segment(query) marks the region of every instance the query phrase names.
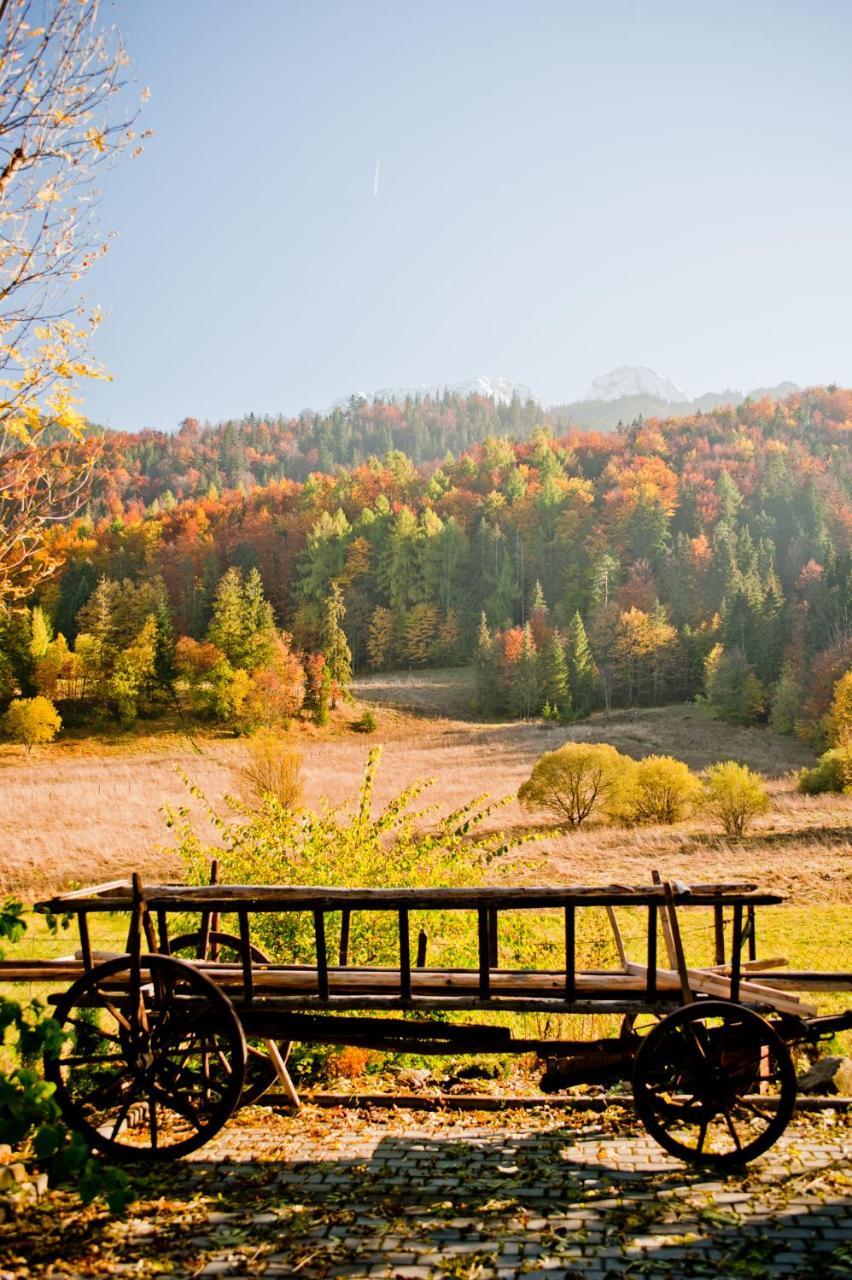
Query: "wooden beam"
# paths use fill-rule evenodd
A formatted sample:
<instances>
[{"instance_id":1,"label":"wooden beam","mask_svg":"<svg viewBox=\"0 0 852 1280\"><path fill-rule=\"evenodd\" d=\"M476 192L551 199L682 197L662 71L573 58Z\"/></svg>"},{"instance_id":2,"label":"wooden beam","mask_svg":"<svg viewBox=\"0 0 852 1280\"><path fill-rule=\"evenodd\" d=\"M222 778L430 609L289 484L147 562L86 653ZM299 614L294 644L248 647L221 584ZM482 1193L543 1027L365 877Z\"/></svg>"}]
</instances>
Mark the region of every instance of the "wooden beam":
<instances>
[{"instance_id":1,"label":"wooden beam","mask_svg":"<svg viewBox=\"0 0 852 1280\"><path fill-rule=\"evenodd\" d=\"M676 962L676 966L680 981L683 1000L685 1005L692 1003L694 999L690 984L689 972L686 965L685 958L675 904L673 891L670 882L666 881L663 886L666 904L665 909L671 935Z\"/></svg>"},{"instance_id":2,"label":"wooden beam","mask_svg":"<svg viewBox=\"0 0 852 1280\"><path fill-rule=\"evenodd\" d=\"M613 907L608 905L605 909L607 914L614 938L622 969L626 969L627 957L625 946L621 930L615 915L615 911Z\"/></svg>"},{"instance_id":3,"label":"wooden beam","mask_svg":"<svg viewBox=\"0 0 852 1280\"><path fill-rule=\"evenodd\" d=\"M656 998L657 982L657 907L655 903L648 906L647 970L646 997L652 1001ZM625 969L629 962L625 961Z\"/></svg>"},{"instance_id":4,"label":"wooden beam","mask_svg":"<svg viewBox=\"0 0 852 1280\"><path fill-rule=\"evenodd\" d=\"M398 918L399 922L400 987L400 994L403 1001L408 1001L411 997L411 974L410 951L409 915L407 910L400 910Z\"/></svg>"},{"instance_id":5,"label":"wooden beam","mask_svg":"<svg viewBox=\"0 0 852 1280\"><path fill-rule=\"evenodd\" d=\"M325 1000L329 998L329 985L324 916L322 910L314 910L313 915L317 963L316 972L317 989L320 999Z\"/></svg>"},{"instance_id":6,"label":"wooden beam","mask_svg":"<svg viewBox=\"0 0 852 1280\"><path fill-rule=\"evenodd\" d=\"M339 951L339 965L343 967L348 964L351 912L344 908L341 913L341 927Z\"/></svg>"},{"instance_id":7,"label":"wooden beam","mask_svg":"<svg viewBox=\"0 0 852 1280\"><path fill-rule=\"evenodd\" d=\"M286 1066L286 1060L289 1055L290 1043L286 1044L283 1054L277 1043L271 1039L264 1040L270 1060L273 1065L286 1096L291 1105L296 1109L301 1109L301 1101Z\"/></svg>"},{"instance_id":8,"label":"wooden beam","mask_svg":"<svg viewBox=\"0 0 852 1280\"><path fill-rule=\"evenodd\" d=\"M478 918L479 983L479 994L481 999L487 1000L490 993L490 953L489 930L489 912L486 908L480 907L477 912Z\"/></svg>"},{"instance_id":9,"label":"wooden beam","mask_svg":"<svg viewBox=\"0 0 852 1280\"><path fill-rule=\"evenodd\" d=\"M241 945L241 967L243 978L243 997L246 1004L251 1003L253 996L253 989L254 977L251 950L250 928L248 914L245 910L238 913L239 930Z\"/></svg>"},{"instance_id":10,"label":"wooden beam","mask_svg":"<svg viewBox=\"0 0 852 1280\"><path fill-rule=\"evenodd\" d=\"M568 902L564 908L565 962L565 998L570 1001L574 998L576 991L576 961L575 906L573 902Z\"/></svg>"}]
</instances>

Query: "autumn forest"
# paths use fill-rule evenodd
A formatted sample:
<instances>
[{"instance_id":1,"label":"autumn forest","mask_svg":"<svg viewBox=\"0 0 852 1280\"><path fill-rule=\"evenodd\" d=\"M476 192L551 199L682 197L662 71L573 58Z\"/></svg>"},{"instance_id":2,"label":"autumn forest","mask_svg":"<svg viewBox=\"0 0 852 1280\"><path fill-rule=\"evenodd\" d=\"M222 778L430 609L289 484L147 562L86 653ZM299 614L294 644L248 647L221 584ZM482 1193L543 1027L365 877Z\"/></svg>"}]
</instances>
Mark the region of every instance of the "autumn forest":
<instances>
[{"instance_id":1,"label":"autumn forest","mask_svg":"<svg viewBox=\"0 0 852 1280\"><path fill-rule=\"evenodd\" d=\"M765 722L820 743L823 717L852 653L849 434L852 429L852 393L829 387L681 419L638 421L606 435L561 428L535 404L453 396L388 404L353 399L346 408L292 420L256 418L207 427L187 418L175 435L91 433L77 446L93 467L91 498L72 521L54 527L39 555L54 567L25 610L7 615L0 640L0 684L5 695L43 693L59 706L66 724L147 717L174 705L183 713L244 727L288 718L304 706L318 716L345 691L352 671L474 664L478 714L570 720L594 710L698 698L739 724Z\"/></svg>"}]
</instances>

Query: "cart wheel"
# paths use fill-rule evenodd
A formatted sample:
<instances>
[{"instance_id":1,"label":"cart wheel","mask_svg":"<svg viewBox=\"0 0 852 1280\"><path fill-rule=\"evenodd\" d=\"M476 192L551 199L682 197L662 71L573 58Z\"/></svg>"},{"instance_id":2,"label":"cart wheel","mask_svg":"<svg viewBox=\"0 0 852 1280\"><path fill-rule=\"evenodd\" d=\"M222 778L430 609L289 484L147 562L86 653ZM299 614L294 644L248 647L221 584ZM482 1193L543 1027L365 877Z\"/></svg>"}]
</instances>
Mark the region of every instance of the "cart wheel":
<instances>
[{"instance_id":1,"label":"cart wheel","mask_svg":"<svg viewBox=\"0 0 852 1280\"><path fill-rule=\"evenodd\" d=\"M239 937L226 932L214 930L207 935L207 955L204 954L204 937L200 932L177 937L169 942L169 954L198 959L214 958L229 963L242 963L243 943ZM270 1060L264 1039L247 1037L247 1061L244 1087L238 1105L242 1107L257 1103L278 1080L277 1071ZM270 958L257 946L251 943L249 952L252 960L258 963L270 963ZM285 1042L279 1042L279 1051L286 1060L289 1045Z\"/></svg>"},{"instance_id":2,"label":"cart wheel","mask_svg":"<svg viewBox=\"0 0 852 1280\"><path fill-rule=\"evenodd\" d=\"M660 1019L658 1014L647 1012L625 1014L622 1018L619 1031L619 1039L623 1041L630 1041L640 1036L644 1037L655 1027L659 1024Z\"/></svg>"},{"instance_id":3,"label":"cart wheel","mask_svg":"<svg viewBox=\"0 0 852 1280\"><path fill-rule=\"evenodd\" d=\"M723 1168L742 1165L766 1151L785 1130L794 1109L797 1079L788 1047L766 1020L745 1007L726 1001L701 1000L667 1016L642 1041L636 1055L632 1087L638 1114L648 1132L666 1151L689 1162Z\"/></svg>"},{"instance_id":4,"label":"cart wheel","mask_svg":"<svg viewBox=\"0 0 852 1280\"><path fill-rule=\"evenodd\" d=\"M45 1077L56 1086L56 1099L66 1122L99 1150L116 1160L151 1159L170 1160L202 1146L220 1130L237 1106L243 1086L246 1063L246 1046L241 1024L228 998L205 976L180 960L154 954L142 956L135 980L129 956L103 963L78 979L57 1002L54 1016L65 1034L57 1054L45 1056Z\"/></svg>"}]
</instances>

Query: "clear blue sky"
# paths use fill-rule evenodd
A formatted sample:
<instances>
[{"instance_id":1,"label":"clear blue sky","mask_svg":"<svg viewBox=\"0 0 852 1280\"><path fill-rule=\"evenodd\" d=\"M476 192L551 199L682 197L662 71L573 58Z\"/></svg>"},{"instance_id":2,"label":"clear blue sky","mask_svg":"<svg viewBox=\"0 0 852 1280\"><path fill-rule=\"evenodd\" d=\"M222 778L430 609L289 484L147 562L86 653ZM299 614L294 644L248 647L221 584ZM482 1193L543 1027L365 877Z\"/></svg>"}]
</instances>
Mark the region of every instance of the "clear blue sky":
<instances>
[{"instance_id":1,"label":"clear blue sky","mask_svg":"<svg viewBox=\"0 0 852 1280\"><path fill-rule=\"evenodd\" d=\"M123 0L115 7L141 82L152 90L143 122L156 132L142 157L108 176L103 199L103 226L119 232L110 255L89 277L89 297L107 313L96 350L115 378L86 397L87 412L114 427L172 427L185 415L218 420L245 412L320 408L356 389L451 381L486 373L524 379L547 402L577 398L595 375L621 363L647 363L695 393L781 381L852 383L852 74L852 4L839 0L621 3L604 0L193 0Z\"/></svg>"}]
</instances>

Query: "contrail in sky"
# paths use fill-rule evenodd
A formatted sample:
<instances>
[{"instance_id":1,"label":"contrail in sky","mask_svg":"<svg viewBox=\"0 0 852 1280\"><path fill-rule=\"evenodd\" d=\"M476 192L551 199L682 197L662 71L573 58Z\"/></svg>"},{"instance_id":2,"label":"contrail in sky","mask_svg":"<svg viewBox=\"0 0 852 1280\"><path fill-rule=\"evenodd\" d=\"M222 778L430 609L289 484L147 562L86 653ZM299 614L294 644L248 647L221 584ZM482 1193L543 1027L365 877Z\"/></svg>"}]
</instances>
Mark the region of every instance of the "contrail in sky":
<instances>
[{"instance_id":1,"label":"contrail in sky","mask_svg":"<svg viewBox=\"0 0 852 1280\"><path fill-rule=\"evenodd\" d=\"M374 172L373 193L375 198L377 198L379 191L380 165L380 155L377 154Z\"/></svg>"}]
</instances>

